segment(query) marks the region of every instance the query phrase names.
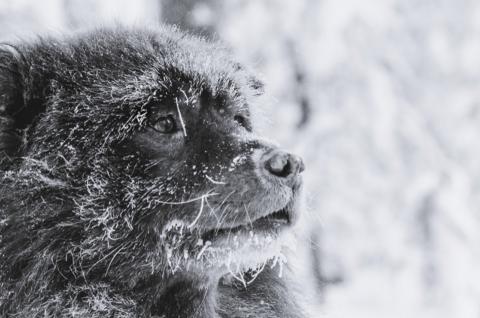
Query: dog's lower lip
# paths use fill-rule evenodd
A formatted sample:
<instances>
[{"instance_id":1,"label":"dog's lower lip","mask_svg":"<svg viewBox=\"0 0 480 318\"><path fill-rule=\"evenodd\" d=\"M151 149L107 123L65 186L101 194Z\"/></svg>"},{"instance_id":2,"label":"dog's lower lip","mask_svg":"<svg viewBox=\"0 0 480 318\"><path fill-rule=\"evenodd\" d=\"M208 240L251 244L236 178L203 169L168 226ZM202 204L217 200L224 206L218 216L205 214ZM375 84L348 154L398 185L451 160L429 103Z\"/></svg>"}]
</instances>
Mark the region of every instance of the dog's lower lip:
<instances>
[{"instance_id":1,"label":"dog's lower lip","mask_svg":"<svg viewBox=\"0 0 480 318\"><path fill-rule=\"evenodd\" d=\"M286 207L254 220L254 221L238 225L234 227L216 228L208 231L203 234L202 237L204 241L209 241L213 240L218 237L235 234L242 231L242 230L248 233L252 231L256 232L269 231L269 230L273 231L291 224L291 213L287 205Z\"/></svg>"}]
</instances>

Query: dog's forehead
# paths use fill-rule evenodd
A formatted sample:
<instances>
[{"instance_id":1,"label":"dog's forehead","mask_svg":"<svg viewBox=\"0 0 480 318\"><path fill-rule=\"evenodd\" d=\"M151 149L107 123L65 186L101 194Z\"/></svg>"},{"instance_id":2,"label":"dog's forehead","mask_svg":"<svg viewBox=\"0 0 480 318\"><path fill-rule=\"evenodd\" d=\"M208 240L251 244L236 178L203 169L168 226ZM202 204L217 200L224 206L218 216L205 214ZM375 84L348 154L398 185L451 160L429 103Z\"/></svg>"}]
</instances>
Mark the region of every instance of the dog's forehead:
<instances>
[{"instance_id":1,"label":"dog's forehead","mask_svg":"<svg viewBox=\"0 0 480 318\"><path fill-rule=\"evenodd\" d=\"M73 120L77 120L79 116L94 116L99 120L113 117L128 118L135 117L140 124L145 124L141 119L149 108L144 106L154 102L172 107L180 105L216 107L231 111L235 115L248 115L260 91L256 85L254 73L240 65L229 50L216 43L207 42L203 39L169 32L137 30L127 30L122 32L108 30L58 43L50 48L52 52L57 52L62 55L54 78L59 87L53 86L52 93L60 96L56 100L71 106ZM93 125L95 121L89 120L84 125Z\"/></svg>"},{"instance_id":2,"label":"dog's forehead","mask_svg":"<svg viewBox=\"0 0 480 318\"><path fill-rule=\"evenodd\" d=\"M182 95L194 93L201 93L220 99L225 99L229 96L237 95L242 93L242 89L247 85L246 75L235 68L235 63L217 51L199 50L187 53L183 51L189 47L180 49L174 48L167 49L167 54L161 54L158 64L153 67L153 72L154 84L158 84L160 89L164 89L176 93L180 92Z\"/></svg>"},{"instance_id":3,"label":"dog's forehead","mask_svg":"<svg viewBox=\"0 0 480 318\"><path fill-rule=\"evenodd\" d=\"M251 76L234 59L228 50L220 45L211 43L199 38L191 37L176 37L170 33L166 34L160 32L147 40L142 38L147 35L133 32L125 36L114 35L97 38L92 44L85 64L87 68L85 72L87 76L97 76L99 71L107 74L106 79L117 84L119 78L127 85L131 87L144 88L172 95L198 94L204 91L213 96L224 99L232 95L239 95L249 85L247 77ZM99 59L108 62L98 64Z\"/></svg>"},{"instance_id":4,"label":"dog's forehead","mask_svg":"<svg viewBox=\"0 0 480 318\"><path fill-rule=\"evenodd\" d=\"M235 57L232 51L228 48L217 42L211 42L201 38L182 35L180 37L175 33L167 33L167 37L161 33L155 38L154 51L159 61L159 73L161 74L168 70L173 71L169 79L174 81L178 79L183 80L188 79L193 86L201 86L208 89L213 96L234 96L240 94L248 94L250 93L257 94L261 93L262 89L260 82L252 71L241 64Z\"/></svg>"},{"instance_id":5,"label":"dog's forehead","mask_svg":"<svg viewBox=\"0 0 480 318\"><path fill-rule=\"evenodd\" d=\"M246 82L242 74L237 74L211 69L212 70L190 68L185 72L180 65L172 64L166 65L160 65L147 70L145 76L136 77L132 79L135 85L141 89L144 95L143 99L146 100L153 98L158 101L174 104L178 103L192 106L207 107L213 107L226 110L241 107L245 107L248 103L247 98L251 89ZM137 94L136 90L129 93Z\"/></svg>"}]
</instances>

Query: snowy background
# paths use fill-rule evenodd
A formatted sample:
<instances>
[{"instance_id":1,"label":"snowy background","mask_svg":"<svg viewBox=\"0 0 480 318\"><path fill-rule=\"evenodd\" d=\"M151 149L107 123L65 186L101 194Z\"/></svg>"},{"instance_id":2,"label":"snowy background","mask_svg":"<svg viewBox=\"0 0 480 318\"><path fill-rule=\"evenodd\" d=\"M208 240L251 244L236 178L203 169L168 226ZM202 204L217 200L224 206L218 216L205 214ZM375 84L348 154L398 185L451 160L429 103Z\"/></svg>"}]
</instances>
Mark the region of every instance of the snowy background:
<instances>
[{"instance_id":1,"label":"snowy background","mask_svg":"<svg viewBox=\"0 0 480 318\"><path fill-rule=\"evenodd\" d=\"M153 24L163 21L177 23L198 33L221 39L233 48L242 60L254 66L265 79L270 96L263 110L270 123L264 132L305 158L306 164L308 220L300 231L308 238L310 255L302 264L305 288L309 292L314 318L413 318L480 318L480 1L476 0L166 0L42 0L0 0L0 38L11 40L27 38L33 33L59 33L118 22L125 24Z\"/></svg>"}]
</instances>

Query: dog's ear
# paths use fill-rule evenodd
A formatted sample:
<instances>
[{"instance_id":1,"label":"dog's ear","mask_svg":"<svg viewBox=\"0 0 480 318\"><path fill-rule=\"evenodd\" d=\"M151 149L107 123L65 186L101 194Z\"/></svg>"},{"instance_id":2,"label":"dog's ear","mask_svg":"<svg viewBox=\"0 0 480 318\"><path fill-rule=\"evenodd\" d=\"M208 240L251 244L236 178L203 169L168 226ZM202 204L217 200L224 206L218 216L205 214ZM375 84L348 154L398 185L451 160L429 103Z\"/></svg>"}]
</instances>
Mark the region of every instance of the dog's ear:
<instances>
[{"instance_id":1,"label":"dog's ear","mask_svg":"<svg viewBox=\"0 0 480 318\"><path fill-rule=\"evenodd\" d=\"M25 87L25 76L28 69L27 63L24 57L19 50L10 45L0 44L0 162L7 158L16 154L21 144L21 130L26 127L31 120L27 111L25 99L26 94Z\"/></svg>"}]
</instances>

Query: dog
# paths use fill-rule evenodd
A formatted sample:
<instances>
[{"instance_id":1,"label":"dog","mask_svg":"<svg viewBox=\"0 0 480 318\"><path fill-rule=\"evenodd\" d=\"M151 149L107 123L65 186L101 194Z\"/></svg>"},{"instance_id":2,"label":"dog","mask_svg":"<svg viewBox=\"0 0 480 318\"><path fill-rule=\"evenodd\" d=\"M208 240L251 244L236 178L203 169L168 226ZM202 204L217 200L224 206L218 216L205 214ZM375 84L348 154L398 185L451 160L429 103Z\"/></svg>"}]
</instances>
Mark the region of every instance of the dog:
<instances>
[{"instance_id":1,"label":"dog","mask_svg":"<svg viewBox=\"0 0 480 318\"><path fill-rule=\"evenodd\" d=\"M36 41L0 45L0 316L5 317L264 317L304 317L287 281L279 274L286 259L283 253L284 241L298 218L304 164L301 158L280 149L257 134L252 118L264 86L252 71L236 61L229 50L216 43L186 34L172 27L164 26L157 29L105 28L58 38L40 38Z\"/></svg>"}]
</instances>

